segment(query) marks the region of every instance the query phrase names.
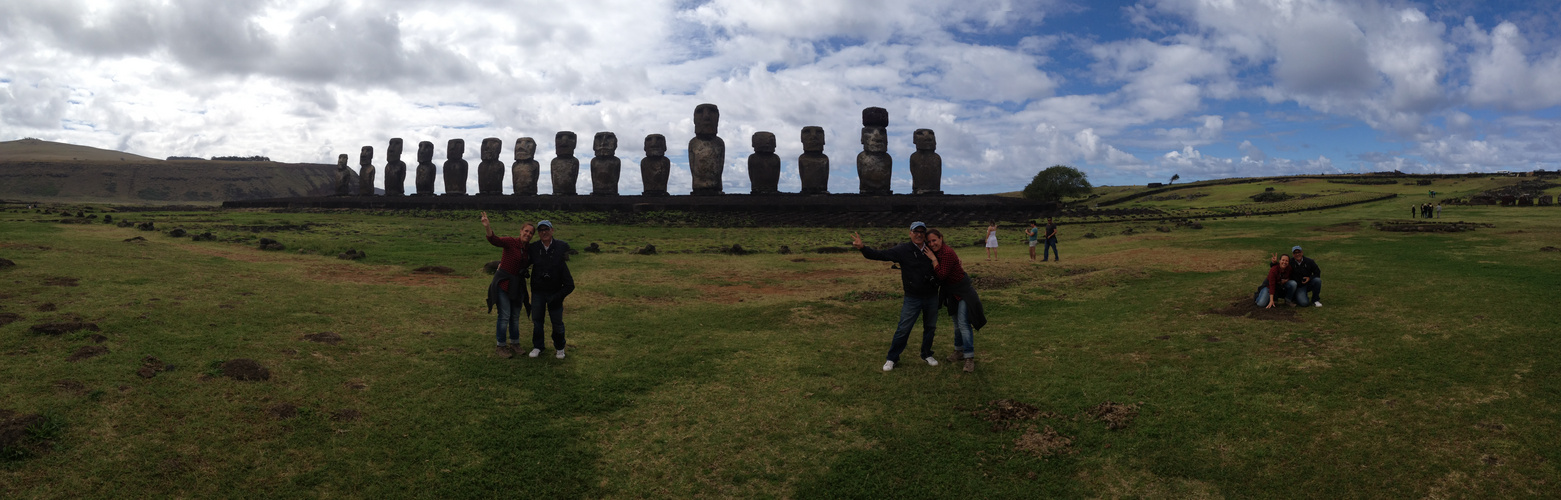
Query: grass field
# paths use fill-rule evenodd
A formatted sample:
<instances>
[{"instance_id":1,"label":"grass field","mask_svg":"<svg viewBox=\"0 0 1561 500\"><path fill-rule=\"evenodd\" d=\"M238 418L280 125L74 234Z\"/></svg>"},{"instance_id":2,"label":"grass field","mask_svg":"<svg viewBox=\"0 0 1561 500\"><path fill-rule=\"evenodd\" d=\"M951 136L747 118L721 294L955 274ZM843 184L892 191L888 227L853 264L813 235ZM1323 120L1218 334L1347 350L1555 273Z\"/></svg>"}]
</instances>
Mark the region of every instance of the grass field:
<instances>
[{"instance_id":1,"label":"grass field","mask_svg":"<svg viewBox=\"0 0 1561 500\"><path fill-rule=\"evenodd\" d=\"M967 269L979 278L991 323L976 335L977 372L915 362L915 337L899 369L880 371L900 304L897 271L856 254L777 253L848 244L851 228L777 229L615 227L583 214L493 213L502 234L540 216L563 220L558 236L580 249L597 242L604 252L579 254L570 262L581 288L568 301L569 358L494 358L482 263L498 258L473 214L284 213L257 211L118 213L114 217L214 233L222 241L198 241L103 224L57 224L32 211L0 211L0 256L17 264L0 272L0 358L0 410L44 416L0 461L0 497L803 497L810 498L1283 497L1554 497L1561 480L1561 341L1556 340L1561 251L1561 208L1448 207L1442 218L1492 224L1466 233L1401 233L1376 231L1371 222L1401 220L1409 202L1402 197L1329 210L1204 221L1202 230L1153 231L1154 222L1104 221L1062 226L1062 262L1031 264L1017 232L1005 229L998 262L986 262L981 247L958 247ZM1243 308L1266 271L1267 256L1300 244L1324 269L1324 308L1253 311ZM1235 204L1270 185L1291 193L1391 189L1424 195L1424 186L1360 186L1299 182L1208 187L1210 206ZM242 381L221 376L222 361L249 358L270 370L269 381ZM95 323L101 330L38 335L32 325L74 320ZM936 353L942 359L952 347L952 329L946 313L939 320ZM869 245L903 237L903 230L865 231ZM951 243L974 241L981 228L950 228ZM254 249L257 237L272 237L289 247L277 253ZM1178 200L1134 201L1148 207L1192 209ZM173 368L139 377L149 356ZM749 256L713 253L734 243L758 252ZM347 247L368 253L360 262L334 258ZM322 331L342 337L335 345L304 340ZM427 265L449 266L451 275L413 273ZM74 361L67 358L95 346L107 353ZM628 253L647 243L659 248L655 256ZM1485 188L1435 185L1453 194Z\"/></svg>"}]
</instances>

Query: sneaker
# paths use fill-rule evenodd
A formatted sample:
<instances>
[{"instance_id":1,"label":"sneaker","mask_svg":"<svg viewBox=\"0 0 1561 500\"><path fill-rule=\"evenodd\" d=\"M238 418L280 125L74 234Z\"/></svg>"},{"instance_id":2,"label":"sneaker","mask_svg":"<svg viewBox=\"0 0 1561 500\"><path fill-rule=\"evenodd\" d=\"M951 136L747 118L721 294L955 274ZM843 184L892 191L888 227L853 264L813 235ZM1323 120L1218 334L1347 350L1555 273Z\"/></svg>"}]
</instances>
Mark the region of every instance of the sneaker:
<instances>
[{"instance_id":1,"label":"sneaker","mask_svg":"<svg viewBox=\"0 0 1561 500\"><path fill-rule=\"evenodd\" d=\"M508 359L513 357L513 353L508 347L504 346L495 346L495 353L498 357Z\"/></svg>"},{"instance_id":2,"label":"sneaker","mask_svg":"<svg viewBox=\"0 0 1561 500\"><path fill-rule=\"evenodd\" d=\"M555 351L555 357L558 359L565 359L565 351L561 349Z\"/></svg>"},{"instance_id":3,"label":"sneaker","mask_svg":"<svg viewBox=\"0 0 1561 500\"><path fill-rule=\"evenodd\" d=\"M923 359L928 363L929 366L939 366L937 361L934 356L929 356Z\"/></svg>"},{"instance_id":4,"label":"sneaker","mask_svg":"<svg viewBox=\"0 0 1561 500\"><path fill-rule=\"evenodd\" d=\"M1319 300L1318 302L1314 302L1314 307L1323 307L1322 303Z\"/></svg>"},{"instance_id":5,"label":"sneaker","mask_svg":"<svg viewBox=\"0 0 1561 500\"><path fill-rule=\"evenodd\" d=\"M975 369L975 363L974 358L967 358L963 367L963 371L969 373L973 373Z\"/></svg>"},{"instance_id":6,"label":"sneaker","mask_svg":"<svg viewBox=\"0 0 1561 500\"><path fill-rule=\"evenodd\" d=\"M887 372L893 370L895 363L894 361L888 361L887 359L882 368L883 371Z\"/></svg>"},{"instance_id":7,"label":"sneaker","mask_svg":"<svg viewBox=\"0 0 1561 500\"><path fill-rule=\"evenodd\" d=\"M541 349L533 349L528 353L528 357L532 358L536 358L540 355L541 351Z\"/></svg>"}]
</instances>

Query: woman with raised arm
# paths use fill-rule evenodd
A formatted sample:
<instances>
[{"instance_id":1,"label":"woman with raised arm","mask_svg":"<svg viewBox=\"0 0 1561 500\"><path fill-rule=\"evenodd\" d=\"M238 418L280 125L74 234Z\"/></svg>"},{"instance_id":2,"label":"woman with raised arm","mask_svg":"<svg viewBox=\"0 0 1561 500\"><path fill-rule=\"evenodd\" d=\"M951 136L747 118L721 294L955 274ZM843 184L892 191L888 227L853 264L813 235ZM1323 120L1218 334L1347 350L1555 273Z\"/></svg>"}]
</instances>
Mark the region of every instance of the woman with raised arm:
<instances>
[{"instance_id":1,"label":"woman with raised arm","mask_svg":"<svg viewBox=\"0 0 1561 500\"><path fill-rule=\"evenodd\" d=\"M1255 300L1257 306L1267 308L1274 307L1276 297L1292 297L1295 290L1295 282L1290 279L1291 270L1289 255L1279 255L1275 257L1271 256L1271 266L1264 282L1257 292Z\"/></svg>"},{"instance_id":2,"label":"woman with raised arm","mask_svg":"<svg viewBox=\"0 0 1561 500\"><path fill-rule=\"evenodd\" d=\"M530 310L529 299L526 289L523 272L530 263L527 248L534 231L533 225L529 223L523 224L517 237L500 237L495 234L486 213L481 212L481 222L485 229L487 241L494 246L502 248L501 260L488 289L488 304L490 312L496 304L499 310L496 325L496 355L503 358L511 358L523 348L519 344L518 309ZM509 339L506 346L506 331Z\"/></svg>"},{"instance_id":3,"label":"woman with raised arm","mask_svg":"<svg viewBox=\"0 0 1561 500\"><path fill-rule=\"evenodd\" d=\"M927 232L927 246L923 251L933 263L935 275L939 283L940 302L948 307L955 327L955 350L949 357L950 362L964 361L964 371L973 372L975 368L973 345L973 331L984 327L986 321L979 297L968 275L963 269L961 261L951 246L946 245L942 233L935 228Z\"/></svg>"}]
</instances>

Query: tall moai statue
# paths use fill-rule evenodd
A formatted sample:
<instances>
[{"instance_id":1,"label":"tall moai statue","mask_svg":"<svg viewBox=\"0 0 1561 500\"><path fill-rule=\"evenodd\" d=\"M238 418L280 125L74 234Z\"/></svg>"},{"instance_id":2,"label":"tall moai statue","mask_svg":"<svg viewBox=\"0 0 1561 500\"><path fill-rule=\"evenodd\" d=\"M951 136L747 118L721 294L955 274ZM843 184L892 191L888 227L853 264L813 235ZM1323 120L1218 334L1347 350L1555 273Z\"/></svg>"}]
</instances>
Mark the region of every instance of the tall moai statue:
<instances>
[{"instance_id":1,"label":"tall moai statue","mask_svg":"<svg viewBox=\"0 0 1561 500\"><path fill-rule=\"evenodd\" d=\"M376 178L377 170L372 163L373 151L373 146L362 146L359 159L360 165L359 173L358 196L373 196L375 193L374 183Z\"/></svg>"},{"instance_id":2,"label":"tall moai statue","mask_svg":"<svg viewBox=\"0 0 1561 500\"><path fill-rule=\"evenodd\" d=\"M590 163L590 168L593 185L592 194L602 196L615 196L619 195L618 185L621 171L621 160L614 155L619 142L613 132L599 132L594 136L593 143L594 156Z\"/></svg>"},{"instance_id":3,"label":"tall moai statue","mask_svg":"<svg viewBox=\"0 0 1561 500\"><path fill-rule=\"evenodd\" d=\"M941 157L936 151L936 139L934 131L930 129L917 129L912 136L917 151L910 156L909 165L913 180L913 194L938 195L944 194L940 189L941 177Z\"/></svg>"},{"instance_id":4,"label":"tall moai statue","mask_svg":"<svg viewBox=\"0 0 1561 500\"><path fill-rule=\"evenodd\" d=\"M579 160L573 155L577 144L577 135L569 130L556 133L555 140L556 157L550 162L550 170L552 185L552 191L554 195L576 195L579 166Z\"/></svg>"},{"instance_id":5,"label":"tall moai statue","mask_svg":"<svg viewBox=\"0 0 1561 500\"><path fill-rule=\"evenodd\" d=\"M863 110L863 126L861 134L861 142L864 148L863 152L858 155L856 160L859 179L860 195L891 195L890 183L893 160L887 152L887 137L888 113L884 108L870 107Z\"/></svg>"},{"instance_id":6,"label":"tall moai statue","mask_svg":"<svg viewBox=\"0 0 1561 500\"><path fill-rule=\"evenodd\" d=\"M345 154L339 154L336 172L335 196L347 196L352 194L356 187L353 183L353 177L351 174L351 169L348 167L349 155Z\"/></svg>"},{"instance_id":7,"label":"tall moai statue","mask_svg":"<svg viewBox=\"0 0 1561 500\"><path fill-rule=\"evenodd\" d=\"M755 152L748 157L748 170L751 186L751 194L778 194L778 184L781 168L780 158L775 154L776 146L776 138L772 132L760 131L752 135L752 144Z\"/></svg>"},{"instance_id":8,"label":"tall moai statue","mask_svg":"<svg viewBox=\"0 0 1561 500\"><path fill-rule=\"evenodd\" d=\"M479 195L502 195L502 183L505 171L505 165L498 159L502 146L502 141L498 138L485 138L482 142L480 151L481 161L478 166Z\"/></svg>"},{"instance_id":9,"label":"tall moai statue","mask_svg":"<svg viewBox=\"0 0 1561 500\"><path fill-rule=\"evenodd\" d=\"M418 164L416 168L414 181L415 187L415 194L419 196L430 196L435 194L434 189L437 170L432 161L435 146L429 141L421 141L418 147L417 158Z\"/></svg>"},{"instance_id":10,"label":"tall moai statue","mask_svg":"<svg viewBox=\"0 0 1561 500\"><path fill-rule=\"evenodd\" d=\"M514 160L512 167L513 195L533 196L537 194L537 187L540 174L540 165L535 159L536 142L531 137L523 137L516 140L514 148Z\"/></svg>"},{"instance_id":11,"label":"tall moai statue","mask_svg":"<svg viewBox=\"0 0 1561 500\"><path fill-rule=\"evenodd\" d=\"M804 152L798 159L798 166L802 194L828 194L829 164L829 157L823 153L826 142L824 128L817 126L806 126L801 131L801 140Z\"/></svg>"},{"instance_id":12,"label":"tall moai statue","mask_svg":"<svg viewBox=\"0 0 1561 500\"><path fill-rule=\"evenodd\" d=\"M722 177L725 155L724 141L717 134L719 119L719 110L716 105L707 103L696 106L694 113L694 121L696 136L689 141L688 154L692 179L692 195L722 195Z\"/></svg>"},{"instance_id":13,"label":"tall moai statue","mask_svg":"<svg viewBox=\"0 0 1561 500\"><path fill-rule=\"evenodd\" d=\"M385 170L385 191L387 196L400 196L405 194L406 163L400 160L402 152L402 138L391 138L387 150L387 162Z\"/></svg>"},{"instance_id":14,"label":"tall moai statue","mask_svg":"<svg viewBox=\"0 0 1561 500\"><path fill-rule=\"evenodd\" d=\"M444 196L464 196L468 193L466 183L468 171L468 162L463 159L464 151L464 139L450 139L447 144L447 158L443 165L443 180L445 188Z\"/></svg>"},{"instance_id":15,"label":"tall moai statue","mask_svg":"<svg viewBox=\"0 0 1561 500\"><path fill-rule=\"evenodd\" d=\"M666 138L660 134L649 134L644 141L644 148L646 155L640 163L644 196L668 196L667 185L672 162L665 155L667 149Z\"/></svg>"}]
</instances>

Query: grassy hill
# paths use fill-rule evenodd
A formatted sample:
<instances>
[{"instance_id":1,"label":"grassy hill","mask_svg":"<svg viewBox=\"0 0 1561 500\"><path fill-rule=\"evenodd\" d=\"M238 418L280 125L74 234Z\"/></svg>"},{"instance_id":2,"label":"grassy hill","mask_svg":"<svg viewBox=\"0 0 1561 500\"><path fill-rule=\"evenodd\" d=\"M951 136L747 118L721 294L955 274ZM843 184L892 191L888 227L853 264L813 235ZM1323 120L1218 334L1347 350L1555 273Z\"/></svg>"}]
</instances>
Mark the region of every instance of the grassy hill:
<instances>
[{"instance_id":1,"label":"grassy hill","mask_svg":"<svg viewBox=\"0 0 1561 500\"><path fill-rule=\"evenodd\" d=\"M119 151L107 150L84 146L26 138L20 140L0 142L0 161L129 161L136 162L160 160Z\"/></svg>"},{"instance_id":2,"label":"grassy hill","mask_svg":"<svg viewBox=\"0 0 1561 500\"><path fill-rule=\"evenodd\" d=\"M335 166L322 164L292 164L272 162L200 161L163 161L115 151L30 139L0 143L0 198L80 202L150 204L168 203L203 204L234 200L328 194L333 186Z\"/></svg>"}]
</instances>

